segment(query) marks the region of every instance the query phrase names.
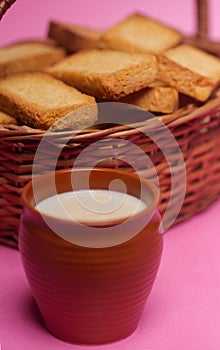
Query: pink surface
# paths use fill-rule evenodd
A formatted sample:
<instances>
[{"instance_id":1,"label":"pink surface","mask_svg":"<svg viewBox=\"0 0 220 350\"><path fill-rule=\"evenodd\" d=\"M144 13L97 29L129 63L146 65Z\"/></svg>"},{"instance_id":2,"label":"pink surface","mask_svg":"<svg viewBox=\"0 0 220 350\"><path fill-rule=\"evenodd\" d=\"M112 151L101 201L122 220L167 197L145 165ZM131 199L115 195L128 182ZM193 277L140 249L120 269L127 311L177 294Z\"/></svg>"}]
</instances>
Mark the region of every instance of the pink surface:
<instances>
[{"instance_id":1,"label":"pink surface","mask_svg":"<svg viewBox=\"0 0 220 350\"><path fill-rule=\"evenodd\" d=\"M25 349L36 350L63 350L67 349L78 350L159 350L220 350L220 273L219 266L220 246L219 223L220 200L205 212L182 224L177 226L164 236L164 251L162 261L157 279L147 303L139 326L136 332L125 340L108 345L91 347L66 344L50 335L43 326L36 307L33 302L21 264L18 251L0 245L0 255L1 259L0 270L0 340L3 350L21 350Z\"/></svg>"}]
</instances>

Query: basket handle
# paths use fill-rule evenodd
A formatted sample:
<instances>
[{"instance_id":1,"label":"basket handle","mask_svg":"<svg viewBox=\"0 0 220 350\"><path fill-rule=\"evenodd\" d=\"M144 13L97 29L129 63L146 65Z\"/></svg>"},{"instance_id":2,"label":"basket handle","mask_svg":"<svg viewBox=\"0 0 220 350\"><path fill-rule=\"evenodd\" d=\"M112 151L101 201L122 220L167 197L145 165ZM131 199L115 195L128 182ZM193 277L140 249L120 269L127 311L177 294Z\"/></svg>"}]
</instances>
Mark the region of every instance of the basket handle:
<instances>
[{"instance_id":1,"label":"basket handle","mask_svg":"<svg viewBox=\"0 0 220 350\"><path fill-rule=\"evenodd\" d=\"M208 39L208 33L209 29L208 22L209 19L208 14L208 0L193 0L195 1L197 16L197 37L198 37L202 39ZM0 20L6 12L16 0L0 0Z\"/></svg>"},{"instance_id":2,"label":"basket handle","mask_svg":"<svg viewBox=\"0 0 220 350\"><path fill-rule=\"evenodd\" d=\"M16 0L0 0L0 20L1 20L3 16L6 12Z\"/></svg>"},{"instance_id":3,"label":"basket handle","mask_svg":"<svg viewBox=\"0 0 220 350\"><path fill-rule=\"evenodd\" d=\"M196 0L197 19L197 37L203 39L207 39L208 41L209 31L209 21L208 4L208 0Z\"/></svg>"}]
</instances>

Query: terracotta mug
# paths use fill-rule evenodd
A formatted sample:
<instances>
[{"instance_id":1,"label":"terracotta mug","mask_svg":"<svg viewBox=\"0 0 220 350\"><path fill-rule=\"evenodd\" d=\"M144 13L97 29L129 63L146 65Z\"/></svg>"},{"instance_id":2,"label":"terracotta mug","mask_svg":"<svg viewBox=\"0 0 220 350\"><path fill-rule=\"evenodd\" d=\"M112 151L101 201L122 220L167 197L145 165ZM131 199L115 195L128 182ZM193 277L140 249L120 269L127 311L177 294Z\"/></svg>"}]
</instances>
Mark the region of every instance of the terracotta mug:
<instances>
[{"instance_id":1,"label":"terracotta mug","mask_svg":"<svg viewBox=\"0 0 220 350\"><path fill-rule=\"evenodd\" d=\"M62 170L37 177L27 184L22 193L23 207L23 213L21 217L19 235L19 248L23 264L32 292L47 328L53 335L67 342L89 344L101 344L115 341L125 338L134 332L139 322L148 296L152 288L159 266L163 246L162 235L158 233L160 222L160 216L157 211L158 191L153 184L137 175L111 169L94 168L93 170L77 168L70 170ZM86 224L62 220L54 217L44 217L35 208L36 204L54 194L87 188L94 189L110 189L119 191L121 181L126 187L127 193L141 199L146 202L147 206L142 212L122 220L114 220L100 223ZM100 238L107 235L101 245L93 245L93 241L99 242ZM86 240L89 231L90 243L86 245ZM68 238L76 234L76 242ZM80 244L77 239L84 236Z\"/></svg>"}]
</instances>

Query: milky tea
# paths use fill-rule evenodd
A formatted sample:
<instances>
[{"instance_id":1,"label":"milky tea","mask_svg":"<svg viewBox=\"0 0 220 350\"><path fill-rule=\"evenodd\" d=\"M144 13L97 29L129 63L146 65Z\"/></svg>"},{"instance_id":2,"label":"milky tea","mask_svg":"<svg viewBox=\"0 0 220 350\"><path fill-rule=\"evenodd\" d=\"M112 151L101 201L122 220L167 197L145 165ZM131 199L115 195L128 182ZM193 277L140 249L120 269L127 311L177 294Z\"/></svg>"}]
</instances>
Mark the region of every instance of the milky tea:
<instances>
[{"instance_id":1,"label":"milky tea","mask_svg":"<svg viewBox=\"0 0 220 350\"><path fill-rule=\"evenodd\" d=\"M103 222L111 220L119 220L127 218L143 211L148 206L144 202L134 196L125 193L109 190L102 190L98 189L92 190L84 189L82 190L72 191L54 195L43 200L36 205L36 209L43 214L60 219L79 222L88 222L92 223L99 222Z\"/></svg>"}]
</instances>

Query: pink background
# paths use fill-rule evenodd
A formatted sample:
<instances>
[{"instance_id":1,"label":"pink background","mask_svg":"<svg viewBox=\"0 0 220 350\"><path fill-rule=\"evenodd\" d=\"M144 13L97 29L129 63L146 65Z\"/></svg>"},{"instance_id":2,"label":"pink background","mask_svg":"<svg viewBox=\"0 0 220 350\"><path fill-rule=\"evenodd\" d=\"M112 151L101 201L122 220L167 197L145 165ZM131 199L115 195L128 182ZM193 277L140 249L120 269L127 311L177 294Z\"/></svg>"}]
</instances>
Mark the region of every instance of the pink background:
<instances>
[{"instance_id":1,"label":"pink background","mask_svg":"<svg viewBox=\"0 0 220 350\"><path fill-rule=\"evenodd\" d=\"M0 45L6 44L12 40L38 36L43 36L47 30L48 19L55 19L64 20L73 23L84 24L95 27L101 28L105 28L111 25L129 13L136 11L141 11L156 18L172 25L188 34L195 31L195 5L195 0L185 0L183 1L171 0L76 0L18 0L5 16L0 24ZM209 0L210 6L210 15L212 19L210 31L212 36L220 39L220 25L219 18L220 4L219 0Z\"/></svg>"},{"instance_id":2,"label":"pink background","mask_svg":"<svg viewBox=\"0 0 220 350\"><path fill-rule=\"evenodd\" d=\"M165 244L162 262L156 282L143 314L140 325L135 333L126 340L109 345L97 347L88 347L66 344L53 337L44 329L40 317L32 300L30 292L21 264L18 251L0 245L0 342L3 350L21 350L25 349L36 350L63 350L67 349L78 350L88 349L93 350L187 350L220 350L220 270L219 266L220 252L219 217L220 203L218 200L210 209L188 221L171 229L164 237ZM0 24L0 45L6 44L12 40L38 36L43 36L47 29L48 19L56 19L103 28L107 27L131 12L139 10L173 25L187 33L194 32L194 1L190 0L179 1L175 0L71 0L18 0ZM211 30L212 36L220 39L220 25L219 18L220 4L219 0L210 0L211 19Z\"/></svg>"}]
</instances>

